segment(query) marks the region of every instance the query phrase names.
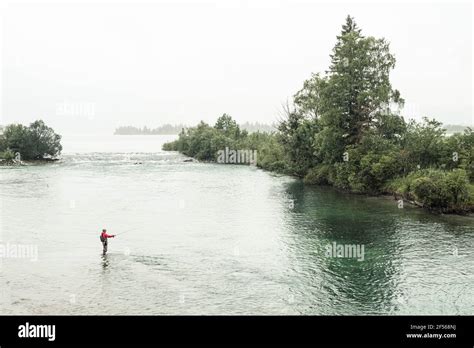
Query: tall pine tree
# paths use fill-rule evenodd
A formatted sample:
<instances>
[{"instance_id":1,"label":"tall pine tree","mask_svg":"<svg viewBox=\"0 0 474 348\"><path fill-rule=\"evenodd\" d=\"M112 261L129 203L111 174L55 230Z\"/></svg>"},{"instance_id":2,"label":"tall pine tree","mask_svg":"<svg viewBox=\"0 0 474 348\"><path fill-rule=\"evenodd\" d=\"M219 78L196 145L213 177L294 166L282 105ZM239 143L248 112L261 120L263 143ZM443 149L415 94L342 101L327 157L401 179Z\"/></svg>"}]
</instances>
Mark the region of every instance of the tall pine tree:
<instances>
[{"instance_id":1,"label":"tall pine tree","mask_svg":"<svg viewBox=\"0 0 474 348\"><path fill-rule=\"evenodd\" d=\"M321 121L324 131L317 135L317 150L326 162L340 161L346 145L358 144L369 129L375 127L387 113L387 109L390 104L403 102L398 91L392 89L388 73L395 67L395 58L389 51L389 44L383 39L376 39L372 37L364 37L353 18L348 16L331 55L331 63L328 73L328 80L320 94L320 104Z\"/></svg>"}]
</instances>

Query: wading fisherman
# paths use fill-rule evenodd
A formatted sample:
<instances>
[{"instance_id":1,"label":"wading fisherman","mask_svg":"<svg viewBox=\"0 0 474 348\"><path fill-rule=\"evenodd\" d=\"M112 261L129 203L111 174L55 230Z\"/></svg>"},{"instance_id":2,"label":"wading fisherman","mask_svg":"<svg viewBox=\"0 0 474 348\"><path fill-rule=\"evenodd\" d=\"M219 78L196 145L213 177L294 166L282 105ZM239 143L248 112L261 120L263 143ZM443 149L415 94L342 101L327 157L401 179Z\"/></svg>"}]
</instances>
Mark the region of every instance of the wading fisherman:
<instances>
[{"instance_id":1,"label":"wading fisherman","mask_svg":"<svg viewBox=\"0 0 474 348\"><path fill-rule=\"evenodd\" d=\"M106 229L103 229L101 234L100 237L100 241L102 242L103 248L103 255L105 255L107 251L107 247L108 243L107 239L109 238L113 238L116 236L114 235L109 235L106 233Z\"/></svg>"}]
</instances>

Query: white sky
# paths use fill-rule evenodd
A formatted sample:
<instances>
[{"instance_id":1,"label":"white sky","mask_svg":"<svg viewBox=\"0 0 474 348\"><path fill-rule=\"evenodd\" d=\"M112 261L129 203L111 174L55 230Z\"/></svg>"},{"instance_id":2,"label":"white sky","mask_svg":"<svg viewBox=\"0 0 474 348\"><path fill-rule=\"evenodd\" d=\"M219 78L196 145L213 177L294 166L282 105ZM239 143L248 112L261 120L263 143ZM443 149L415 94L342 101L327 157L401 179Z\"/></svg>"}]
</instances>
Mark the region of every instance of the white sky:
<instances>
[{"instance_id":1,"label":"white sky","mask_svg":"<svg viewBox=\"0 0 474 348\"><path fill-rule=\"evenodd\" d=\"M295 1L222 1L101 2L3 2L0 11L2 26L1 124L19 122L27 124L40 117L61 133L110 132L118 125L129 125L154 127L164 123L184 123L192 125L202 119L212 123L225 111L240 122L255 121L270 123L277 119L283 103L302 87L303 82L313 72L325 71L329 64L329 55L348 13L354 17L365 35L387 38L398 63L392 74L392 85L400 90L407 103L405 114L418 118L425 114L450 124L473 124L472 101L472 5L468 2L383 3Z\"/></svg>"}]
</instances>

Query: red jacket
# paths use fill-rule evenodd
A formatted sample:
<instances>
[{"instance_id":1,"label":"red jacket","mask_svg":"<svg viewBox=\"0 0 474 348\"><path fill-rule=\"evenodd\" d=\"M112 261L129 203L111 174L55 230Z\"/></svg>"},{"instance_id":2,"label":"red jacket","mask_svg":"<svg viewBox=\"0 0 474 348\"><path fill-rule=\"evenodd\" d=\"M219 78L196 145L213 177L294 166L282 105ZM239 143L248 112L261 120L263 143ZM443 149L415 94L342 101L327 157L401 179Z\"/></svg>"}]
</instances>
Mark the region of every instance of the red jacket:
<instances>
[{"instance_id":1,"label":"red jacket","mask_svg":"<svg viewBox=\"0 0 474 348\"><path fill-rule=\"evenodd\" d=\"M114 237L114 235L109 235L105 232L102 232L101 234L102 238L106 239L109 238Z\"/></svg>"}]
</instances>

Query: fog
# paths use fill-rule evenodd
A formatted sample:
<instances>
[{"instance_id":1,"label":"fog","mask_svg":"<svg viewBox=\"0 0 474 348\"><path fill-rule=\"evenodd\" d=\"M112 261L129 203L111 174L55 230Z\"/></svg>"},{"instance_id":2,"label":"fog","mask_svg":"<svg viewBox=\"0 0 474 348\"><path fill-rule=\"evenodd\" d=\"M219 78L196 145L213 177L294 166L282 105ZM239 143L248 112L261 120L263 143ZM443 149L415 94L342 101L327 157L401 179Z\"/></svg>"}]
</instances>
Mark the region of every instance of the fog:
<instances>
[{"instance_id":1,"label":"fog","mask_svg":"<svg viewBox=\"0 0 474 348\"><path fill-rule=\"evenodd\" d=\"M326 3L311 1L223 1L100 2L8 2L1 5L1 125L14 122L27 123L40 118L61 133L111 133L118 125L127 125L155 127L165 123L185 123L191 125L201 120L212 122L225 111L240 122L276 122L283 104L299 89L312 72L324 72L328 68L331 50L347 14L353 15L364 34L387 38L398 62L392 76L393 87L399 89L406 101L405 115L419 119L423 116L434 117L446 124L472 124L472 6L469 2L427 3Z\"/></svg>"}]
</instances>

